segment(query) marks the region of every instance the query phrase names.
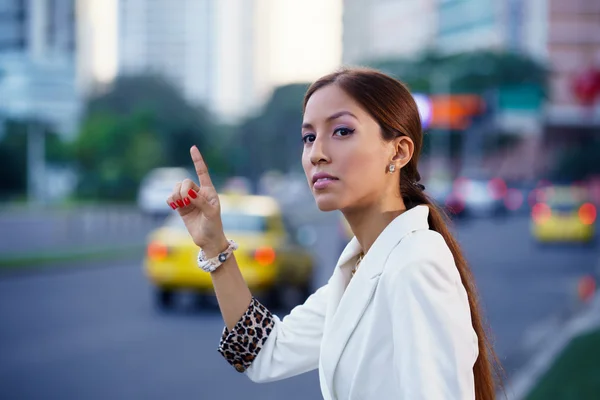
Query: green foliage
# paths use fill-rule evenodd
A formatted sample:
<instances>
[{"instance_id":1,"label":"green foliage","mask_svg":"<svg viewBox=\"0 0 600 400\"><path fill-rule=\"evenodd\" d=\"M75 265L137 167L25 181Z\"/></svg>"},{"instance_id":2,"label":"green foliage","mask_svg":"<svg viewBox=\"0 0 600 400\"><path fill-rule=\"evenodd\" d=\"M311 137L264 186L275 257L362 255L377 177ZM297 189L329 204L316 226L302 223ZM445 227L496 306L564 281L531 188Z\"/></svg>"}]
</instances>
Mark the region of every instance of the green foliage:
<instances>
[{"instance_id":1,"label":"green foliage","mask_svg":"<svg viewBox=\"0 0 600 400\"><path fill-rule=\"evenodd\" d=\"M4 198L25 194L27 187L27 142L26 127L24 124L13 121L8 121L5 126L5 133L0 142L0 169L2 172L2 179L0 179L0 196Z\"/></svg>"},{"instance_id":2,"label":"green foliage","mask_svg":"<svg viewBox=\"0 0 600 400\"><path fill-rule=\"evenodd\" d=\"M452 92L463 93L481 93L491 88L508 86L533 85L540 87L544 92L547 85L548 71L540 64L526 56L514 53L481 50L472 52L446 56L434 53L427 53L416 59L392 59L372 60L366 63L368 65L388 73L406 82L412 91L431 93L436 93L434 74L440 74L445 75L450 79Z\"/></svg>"},{"instance_id":3,"label":"green foliage","mask_svg":"<svg viewBox=\"0 0 600 400\"><path fill-rule=\"evenodd\" d=\"M233 151L233 158L237 160L236 173L255 179L268 170L288 171L301 169L300 158L302 147L301 137L302 111L302 101L308 85L304 84L289 84L276 89L260 115L248 119L241 125L237 136L238 146Z\"/></svg>"},{"instance_id":4,"label":"green foliage","mask_svg":"<svg viewBox=\"0 0 600 400\"><path fill-rule=\"evenodd\" d=\"M146 113L138 111L130 116L119 116L107 113L98 113L90 115L84 124L75 146L75 153L81 178L78 189L81 197L120 200L129 200L134 198L140 181L149 170L163 164L164 160L157 133L152 129L150 116Z\"/></svg>"},{"instance_id":5,"label":"green foliage","mask_svg":"<svg viewBox=\"0 0 600 400\"><path fill-rule=\"evenodd\" d=\"M212 170L217 174L227 170L221 150L216 144L219 139L209 136L223 132L214 126L207 111L189 104L178 91L164 80L155 76L118 77L110 90L89 100L82 128L74 147L74 154L77 161L80 178L78 193L80 197L87 198L122 200L133 200L142 179L151 169L162 166L190 166L189 148L193 145L198 146Z\"/></svg>"},{"instance_id":6,"label":"green foliage","mask_svg":"<svg viewBox=\"0 0 600 400\"><path fill-rule=\"evenodd\" d=\"M0 169L3 173L0 182L0 198L22 197L26 194L27 188L27 163L28 125L35 123L39 125L39 122L27 120L23 121L9 120L4 125L5 133L0 139ZM50 164L68 164L72 158L72 154L70 144L63 140L57 133L52 131L48 126L42 125L41 127L45 132L46 156L46 162Z\"/></svg>"}]
</instances>

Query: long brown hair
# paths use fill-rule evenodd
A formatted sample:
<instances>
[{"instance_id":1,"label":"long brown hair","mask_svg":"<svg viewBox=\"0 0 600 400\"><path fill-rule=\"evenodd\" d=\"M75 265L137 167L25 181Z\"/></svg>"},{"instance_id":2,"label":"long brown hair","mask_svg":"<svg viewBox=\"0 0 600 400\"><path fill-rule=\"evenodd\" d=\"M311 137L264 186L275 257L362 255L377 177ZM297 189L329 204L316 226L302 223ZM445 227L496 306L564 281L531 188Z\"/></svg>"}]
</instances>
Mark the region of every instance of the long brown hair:
<instances>
[{"instance_id":1,"label":"long brown hair","mask_svg":"<svg viewBox=\"0 0 600 400\"><path fill-rule=\"evenodd\" d=\"M378 122L384 139L390 141L399 136L409 136L414 143L414 153L412 159L400 170L400 192L408 209L421 204L426 204L430 210L428 221L430 228L442 235L450 249L468 296L473 327L478 337L479 355L473 368L476 400L490 400L495 399L496 383L501 384L502 369L485 328L473 275L458 243L448 228L449 218L416 184L421 178L417 168L418 161L423 144L423 132L418 109L413 97L407 87L399 81L376 70L364 68L345 68L321 78L312 84L306 92L303 107L305 111L309 98L319 89L334 84L341 88L358 103Z\"/></svg>"}]
</instances>

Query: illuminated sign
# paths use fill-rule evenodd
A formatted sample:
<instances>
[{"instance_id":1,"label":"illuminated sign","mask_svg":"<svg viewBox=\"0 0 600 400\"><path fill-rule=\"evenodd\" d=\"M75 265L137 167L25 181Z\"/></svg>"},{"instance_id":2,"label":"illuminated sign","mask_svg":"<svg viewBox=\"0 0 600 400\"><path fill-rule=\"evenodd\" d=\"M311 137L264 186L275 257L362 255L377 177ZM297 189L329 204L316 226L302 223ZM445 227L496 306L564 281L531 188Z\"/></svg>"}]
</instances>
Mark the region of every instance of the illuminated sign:
<instances>
[{"instance_id":1,"label":"illuminated sign","mask_svg":"<svg viewBox=\"0 0 600 400\"><path fill-rule=\"evenodd\" d=\"M431 121L432 111L432 106L430 98L427 95L416 93L412 95L414 99L418 108L423 129L427 129Z\"/></svg>"},{"instance_id":2,"label":"illuminated sign","mask_svg":"<svg viewBox=\"0 0 600 400\"><path fill-rule=\"evenodd\" d=\"M468 95L437 95L431 97L431 106L432 114L431 116L430 127L463 130L469 127L472 117L482 113L485 109L485 102L480 96L467 94Z\"/></svg>"}]
</instances>

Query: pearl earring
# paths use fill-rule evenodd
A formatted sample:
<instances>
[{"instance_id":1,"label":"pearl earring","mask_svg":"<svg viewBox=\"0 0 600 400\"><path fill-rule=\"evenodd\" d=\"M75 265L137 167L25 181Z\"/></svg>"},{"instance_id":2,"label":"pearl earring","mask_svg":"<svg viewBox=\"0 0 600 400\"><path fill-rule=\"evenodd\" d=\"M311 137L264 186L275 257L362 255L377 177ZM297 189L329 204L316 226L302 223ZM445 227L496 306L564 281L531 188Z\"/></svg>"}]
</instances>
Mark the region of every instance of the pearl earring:
<instances>
[{"instance_id":1,"label":"pearl earring","mask_svg":"<svg viewBox=\"0 0 600 400\"><path fill-rule=\"evenodd\" d=\"M389 172L392 173L395 171L395 164L391 163L389 166Z\"/></svg>"}]
</instances>

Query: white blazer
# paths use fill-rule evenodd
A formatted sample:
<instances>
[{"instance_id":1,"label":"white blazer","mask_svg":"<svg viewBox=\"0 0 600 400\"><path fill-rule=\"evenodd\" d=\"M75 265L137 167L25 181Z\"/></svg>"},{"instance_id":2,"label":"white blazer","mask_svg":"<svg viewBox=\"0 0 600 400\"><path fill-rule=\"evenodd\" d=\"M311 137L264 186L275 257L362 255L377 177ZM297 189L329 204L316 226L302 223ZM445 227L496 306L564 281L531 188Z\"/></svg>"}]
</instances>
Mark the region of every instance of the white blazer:
<instances>
[{"instance_id":1,"label":"white blazer","mask_svg":"<svg viewBox=\"0 0 600 400\"><path fill-rule=\"evenodd\" d=\"M478 356L478 339L472 325L467 296L450 250L441 235L428 229L428 206L417 206L394 219L383 231L363 258L360 267L351 280L351 270L360 251L360 244L354 237L343 252L329 281L282 320L276 317L274 327L257 357L245 372L254 382L269 382L300 374L318 368L322 394L325 400L402 399L414 400L475 399L473 366Z\"/></svg>"}]
</instances>

